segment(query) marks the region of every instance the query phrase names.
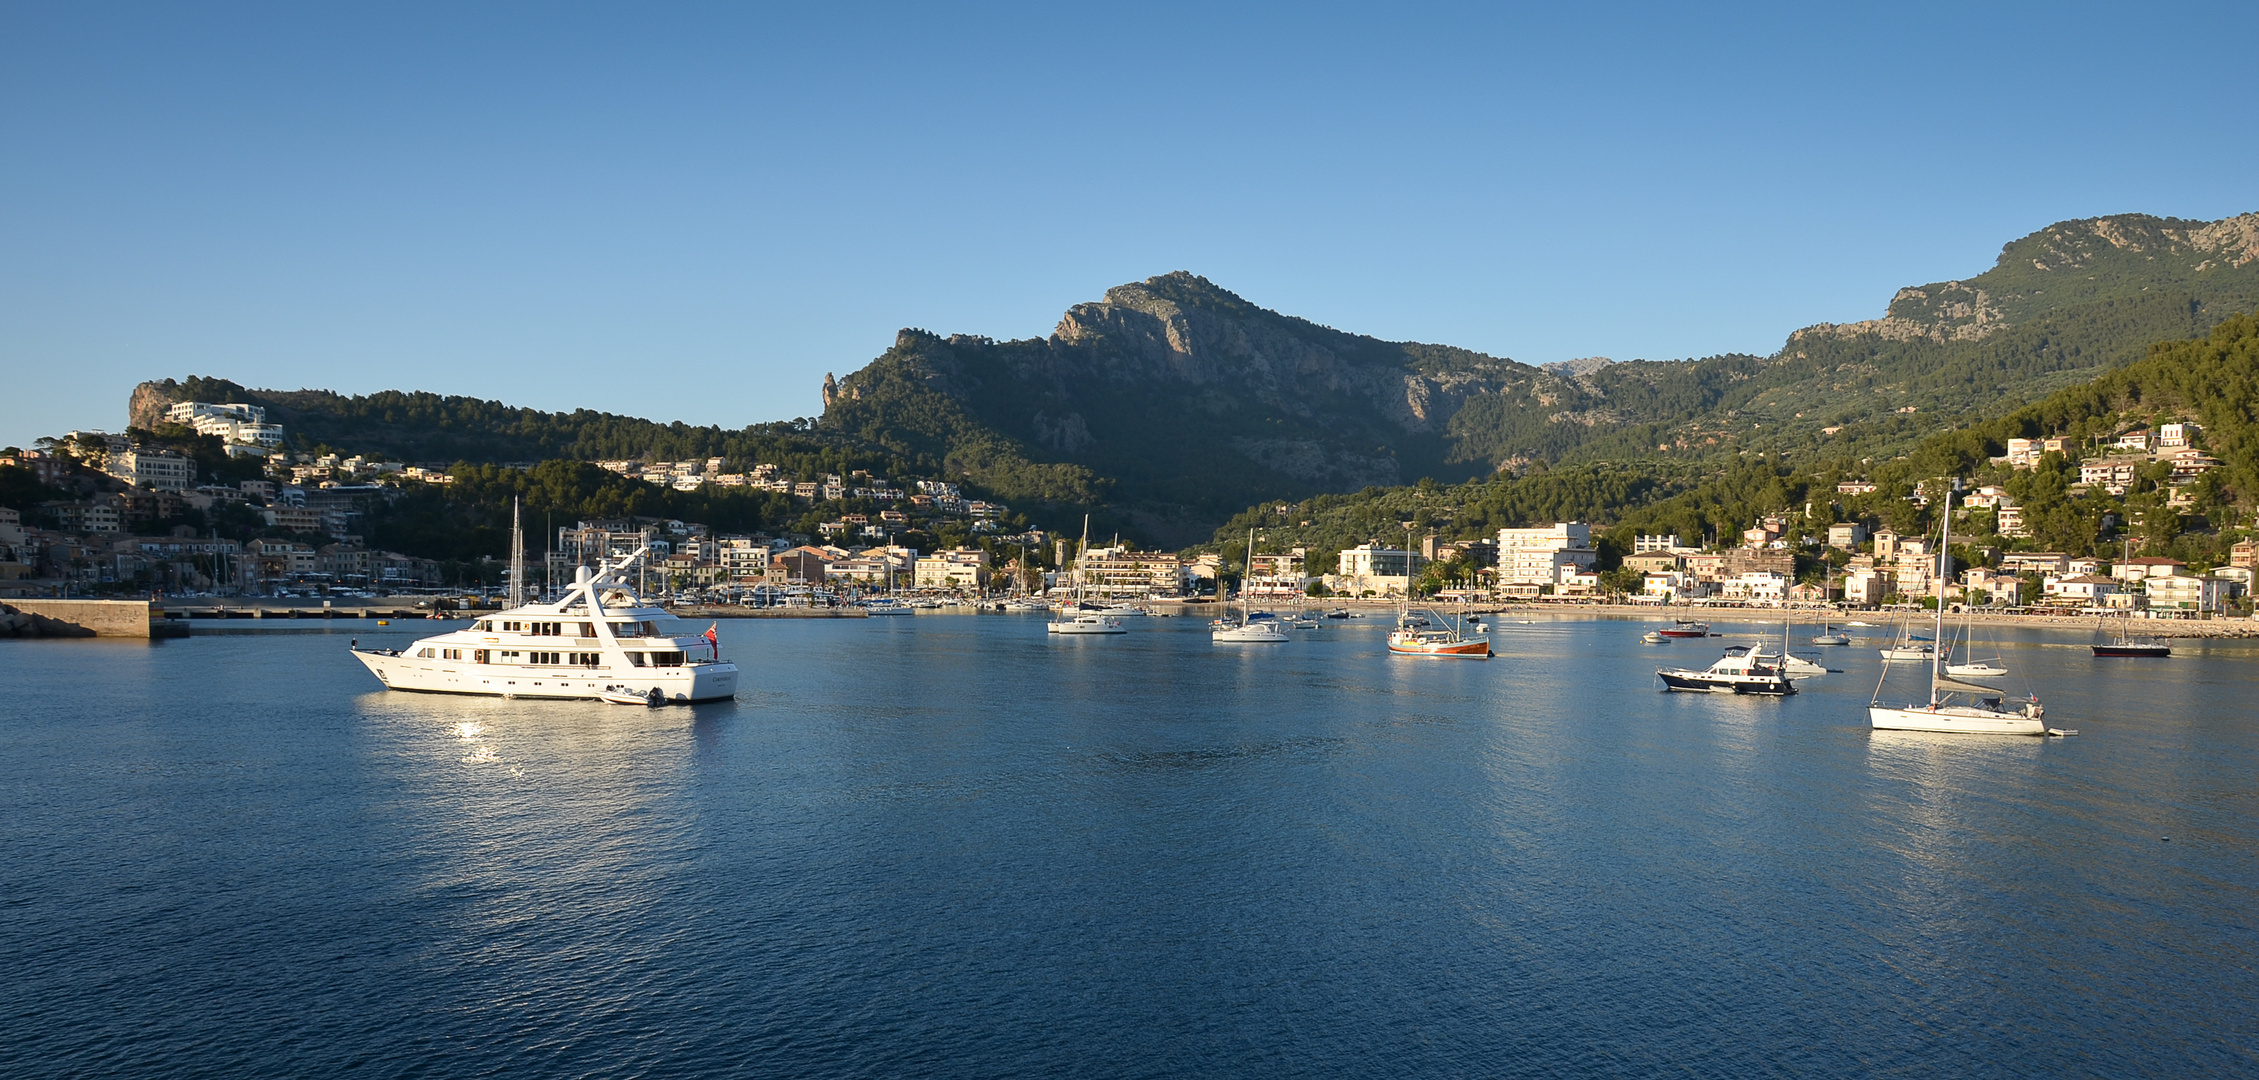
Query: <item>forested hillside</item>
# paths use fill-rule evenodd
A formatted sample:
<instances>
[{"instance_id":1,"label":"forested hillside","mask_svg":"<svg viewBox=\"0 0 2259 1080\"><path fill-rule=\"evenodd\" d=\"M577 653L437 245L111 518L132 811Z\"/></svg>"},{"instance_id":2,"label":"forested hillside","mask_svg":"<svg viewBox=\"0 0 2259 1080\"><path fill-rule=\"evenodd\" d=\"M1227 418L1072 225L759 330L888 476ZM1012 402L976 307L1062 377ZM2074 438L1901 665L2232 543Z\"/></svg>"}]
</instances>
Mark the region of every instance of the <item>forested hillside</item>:
<instances>
[{"instance_id":1,"label":"forested hillside","mask_svg":"<svg viewBox=\"0 0 2259 1080\"><path fill-rule=\"evenodd\" d=\"M1930 437L1898 457L1873 461L1842 456L1800 463L1795 455L1742 452L1707 463L1586 464L1460 485L1423 484L1252 506L1217 530L1212 542L1219 548L1239 543L1250 527L1263 529L1266 549L1303 546L1322 562L1338 549L1368 540L1402 540L1404 522L1447 539L1476 539L1498 528L1574 519L1597 523L1609 537L1605 551L1620 555L1635 534L1676 533L1689 542L1731 542L1742 530L1771 515L1790 517L1794 532L1814 536L1836 521L1857 520L1913 533L1933 526L1931 511L1907 497L1930 478L1953 476L2002 486L2023 511L2032 535L2015 539L1977 531L1969 539L2002 547L2113 555L2128 538L2143 552L2216 566L2233 540L2250 535L2259 503L2259 315L2230 316L2201 337L2154 344L2142 359L1997 418ZM2077 489L2078 469L2062 455L2047 455L2035 469L2015 469L1995 462L2012 438L2066 437L2074 444L2176 419L2201 424L2200 442L2222 465L2184 488L2185 504L2169 505L2166 468L2154 465L2122 496ZM1869 495L1839 495L1839 480L1871 479L1878 489ZM1990 514L1973 514L1974 528L1992 529Z\"/></svg>"}]
</instances>

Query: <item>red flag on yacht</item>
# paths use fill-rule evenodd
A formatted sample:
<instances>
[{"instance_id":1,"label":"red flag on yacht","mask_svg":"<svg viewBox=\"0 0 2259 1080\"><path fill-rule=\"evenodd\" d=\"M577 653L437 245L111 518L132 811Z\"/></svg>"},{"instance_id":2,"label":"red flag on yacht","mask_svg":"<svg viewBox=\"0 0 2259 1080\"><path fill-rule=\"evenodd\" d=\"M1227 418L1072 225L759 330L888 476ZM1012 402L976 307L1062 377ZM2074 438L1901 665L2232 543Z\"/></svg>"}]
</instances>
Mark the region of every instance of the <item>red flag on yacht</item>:
<instances>
[{"instance_id":1,"label":"red flag on yacht","mask_svg":"<svg viewBox=\"0 0 2259 1080\"><path fill-rule=\"evenodd\" d=\"M711 624L703 636L713 648L715 656L718 660L718 622Z\"/></svg>"}]
</instances>

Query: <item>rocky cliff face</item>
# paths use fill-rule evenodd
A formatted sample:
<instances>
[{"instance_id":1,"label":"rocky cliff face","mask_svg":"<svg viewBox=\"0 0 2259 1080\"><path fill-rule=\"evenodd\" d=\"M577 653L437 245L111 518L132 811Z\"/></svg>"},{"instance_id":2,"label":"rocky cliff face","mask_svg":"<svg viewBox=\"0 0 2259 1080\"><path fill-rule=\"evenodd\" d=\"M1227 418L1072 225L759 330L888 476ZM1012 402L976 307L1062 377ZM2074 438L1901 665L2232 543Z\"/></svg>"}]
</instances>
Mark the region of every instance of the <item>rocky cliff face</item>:
<instances>
[{"instance_id":1,"label":"rocky cliff face","mask_svg":"<svg viewBox=\"0 0 2259 1080\"><path fill-rule=\"evenodd\" d=\"M153 429L171 405L187 399L183 393L181 384L172 379L139 383L129 396L127 426L132 428Z\"/></svg>"},{"instance_id":2,"label":"rocky cliff face","mask_svg":"<svg viewBox=\"0 0 2259 1080\"><path fill-rule=\"evenodd\" d=\"M1061 363L1096 373L1110 381L1162 380L1194 388L1214 387L1245 395L1265 407L1307 419L1321 414L1320 398L1345 395L1362 400L1391 423L1409 433L1436 433L1469 395L1494 391L1537 373L1521 364L1460 350L1459 364L1422 370L1400 345L1346 334L1257 307L1199 277L1182 271L1110 289L1101 302L1076 305L1063 316L1050 339Z\"/></svg>"},{"instance_id":3,"label":"rocky cliff face","mask_svg":"<svg viewBox=\"0 0 2259 1080\"><path fill-rule=\"evenodd\" d=\"M1122 481L1124 492L1179 502L1204 500L1210 492L1241 506L1246 498L1397 483L1421 476L1487 472L1488 462L1450 459L1448 426L1468 400L1488 395L1561 392L1562 379L1509 360L1451 347L1392 342L1342 332L1262 308L1193 274L1177 272L1109 289L1101 300L1072 306L1046 339L1014 341L906 330L880 361L839 381L825 418L867 431L872 410L936 414L937 409L896 400L902 395L937 394L1037 457L1083 464Z\"/></svg>"}]
</instances>

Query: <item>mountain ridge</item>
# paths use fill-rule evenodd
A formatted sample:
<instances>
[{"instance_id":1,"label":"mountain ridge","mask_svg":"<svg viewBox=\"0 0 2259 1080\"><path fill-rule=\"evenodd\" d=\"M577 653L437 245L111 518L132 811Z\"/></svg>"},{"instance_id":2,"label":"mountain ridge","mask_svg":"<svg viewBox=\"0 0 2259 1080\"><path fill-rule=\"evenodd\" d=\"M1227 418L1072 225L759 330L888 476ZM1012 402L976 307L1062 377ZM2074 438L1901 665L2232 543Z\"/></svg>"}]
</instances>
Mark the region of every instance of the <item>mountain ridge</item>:
<instances>
[{"instance_id":1,"label":"mountain ridge","mask_svg":"<svg viewBox=\"0 0 2259 1080\"><path fill-rule=\"evenodd\" d=\"M1373 338L1265 308L1200 276L1181 270L1109 288L1100 299L1070 306L1047 337L1008 340L907 328L869 365L826 380L820 418L736 430L663 424L595 412L545 413L474 399L392 391L352 398L321 391L250 391L228 382L189 383L280 407L297 434L421 461L783 454L949 477L1006 502L1113 511L1132 532L1176 546L1206 539L1217 523L1260 501L1598 462L1649 463L1665 471L1722 454L1756 452L1850 461L1898 453L1929 435L2006 411L2140 358L2152 342L2198 337L2232 311L2259 309L2259 212L2207 222L2132 214L2062 221L2010 241L1983 274L1898 289L1879 319L1801 327L1770 355L1728 354L1689 360L1575 360L1537 366L1454 346ZM135 390L135 425L192 390L169 381Z\"/></svg>"}]
</instances>

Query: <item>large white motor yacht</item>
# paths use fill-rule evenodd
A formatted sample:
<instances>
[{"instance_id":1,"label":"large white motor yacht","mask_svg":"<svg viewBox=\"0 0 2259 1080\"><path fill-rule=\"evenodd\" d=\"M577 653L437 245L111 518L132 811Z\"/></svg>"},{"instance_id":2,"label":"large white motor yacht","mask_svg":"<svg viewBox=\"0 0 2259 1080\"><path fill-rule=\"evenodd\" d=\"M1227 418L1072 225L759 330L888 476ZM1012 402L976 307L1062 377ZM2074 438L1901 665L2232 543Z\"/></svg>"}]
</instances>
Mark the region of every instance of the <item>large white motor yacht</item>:
<instances>
[{"instance_id":1,"label":"large white motor yacht","mask_svg":"<svg viewBox=\"0 0 2259 1080\"><path fill-rule=\"evenodd\" d=\"M581 566L571 589L556 603L524 605L478 619L468 628L420 640L403 650L353 649L353 654L390 689L512 697L620 700L623 692L654 702L682 703L726 699L735 695L739 670L734 663L691 656L710 649L718 655L718 644L692 630L661 607L649 606L630 592L623 574L649 550L642 547L626 558L594 570Z\"/></svg>"}]
</instances>

